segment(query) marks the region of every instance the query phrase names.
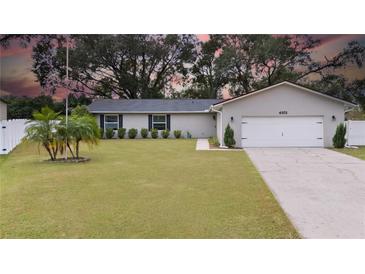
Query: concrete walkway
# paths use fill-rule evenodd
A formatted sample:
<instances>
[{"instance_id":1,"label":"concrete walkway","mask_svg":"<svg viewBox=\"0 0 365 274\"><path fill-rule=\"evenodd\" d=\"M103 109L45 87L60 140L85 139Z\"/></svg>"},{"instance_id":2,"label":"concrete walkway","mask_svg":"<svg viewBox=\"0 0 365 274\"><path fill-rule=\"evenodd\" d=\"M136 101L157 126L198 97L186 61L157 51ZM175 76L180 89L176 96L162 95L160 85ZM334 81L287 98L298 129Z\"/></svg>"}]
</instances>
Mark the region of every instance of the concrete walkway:
<instances>
[{"instance_id":1,"label":"concrete walkway","mask_svg":"<svg viewBox=\"0 0 365 274\"><path fill-rule=\"evenodd\" d=\"M208 139L197 139L196 148L196 150L209 150L209 144Z\"/></svg>"},{"instance_id":2,"label":"concrete walkway","mask_svg":"<svg viewBox=\"0 0 365 274\"><path fill-rule=\"evenodd\" d=\"M242 151L242 149L240 148L233 148L231 149L226 147L220 148L222 147L216 148L210 148L209 142L208 139L197 139L196 148L196 150L201 150L218 151Z\"/></svg>"},{"instance_id":3,"label":"concrete walkway","mask_svg":"<svg viewBox=\"0 0 365 274\"><path fill-rule=\"evenodd\" d=\"M278 200L280 204L300 233L305 238L365 238L365 161L340 153L326 149L314 148L310 149L296 148L251 148L245 150Z\"/></svg>"}]
</instances>

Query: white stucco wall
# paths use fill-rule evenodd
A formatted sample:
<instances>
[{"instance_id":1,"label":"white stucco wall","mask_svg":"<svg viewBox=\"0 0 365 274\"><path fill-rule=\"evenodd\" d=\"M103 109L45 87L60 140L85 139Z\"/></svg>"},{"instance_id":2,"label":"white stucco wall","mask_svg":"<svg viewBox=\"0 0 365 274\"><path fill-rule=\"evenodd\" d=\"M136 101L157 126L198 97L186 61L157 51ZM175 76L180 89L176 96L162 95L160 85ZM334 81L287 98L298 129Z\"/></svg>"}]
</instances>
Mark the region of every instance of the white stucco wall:
<instances>
[{"instance_id":1,"label":"white stucco wall","mask_svg":"<svg viewBox=\"0 0 365 274\"><path fill-rule=\"evenodd\" d=\"M324 138L324 144L327 148L332 146L332 138L335 133L336 128L338 124L344 121L344 103L340 102L320 96L286 84L237 100L227 103L222 106L223 118L223 130L229 122L234 131L237 148L241 145L241 121L243 116L256 116L260 117L267 116L277 117L290 116L323 116ZM279 111L287 111L288 115L280 115ZM333 115L337 118L334 122L332 119ZM219 132L217 131L217 135L220 139ZM230 121L233 116L233 122Z\"/></svg>"},{"instance_id":2,"label":"white stucco wall","mask_svg":"<svg viewBox=\"0 0 365 274\"><path fill-rule=\"evenodd\" d=\"M7 104L3 103L5 102L0 101L0 121L3 120L7 120Z\"/></svg>"},{"instance_id":3,"label":"white stucco wall","mask_svg":"<svg viewBox=\"0 0 365 274\"><path fill-rule=\"evenodd\" d=\"M193 138L207 138L216 135L216 124L214 119L215 113L183 113L179 114L171 113L170 116L170 123L171 133L170 137L173 137L173 130L182 130L183 137L185 137L188 130ZM123 115L123 127L127 129L134 128L138 129L138 136L140 139L140 130L143 128L148 128L148 114L133 114L119 113ZM96 119L99 126L100 126L100 114L95 114Z\"/></svg>"},{"instance_id":4,"label":"white stucco wall","mask_svg":"<svg viewBox=\"0 0 365 274\"><path fill-rule=\"evenodd\" d=\"M138 134L137 137L139 138L141 137L140 132L142 128L147 128L148 130L148 114L123 114L123 127L127 129L127 133L130 128L135 128L138 130Z\"/></svg>"},{"instance_id":5,"label":"white stucco wall","mask_svg":"<svg viewBox=\"0 0 365 274\"><path fill-rule=\"evenodd\" d=\"M216 123L214 119L215 114L211 113L204 113L200 114L171 114L171 131L176 130L183 130L183 136L186 137L186 132L189 131L193 138L206 138L211 137L216 135Z\"/></svg>"}]
</instances>

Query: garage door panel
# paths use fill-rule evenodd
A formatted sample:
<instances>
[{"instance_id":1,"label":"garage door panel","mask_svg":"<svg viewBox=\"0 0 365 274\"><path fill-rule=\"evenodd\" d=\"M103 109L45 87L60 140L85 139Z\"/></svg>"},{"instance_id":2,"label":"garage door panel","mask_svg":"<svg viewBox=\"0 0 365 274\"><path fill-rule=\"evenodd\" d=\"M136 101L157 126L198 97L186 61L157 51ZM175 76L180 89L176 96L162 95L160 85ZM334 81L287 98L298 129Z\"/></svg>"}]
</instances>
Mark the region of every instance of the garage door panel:
<instances>
[{"instance_id":1,"label":"garage door panel","mask_svg":"<svg viewBox=\"0 0 365 274\"><path fill-rule=\"evenodd\" d=\"M245 117L242 119L241 134L242 139L241 143L242 147L323 147L323 117Z\"/></svg>"}]
</instances>

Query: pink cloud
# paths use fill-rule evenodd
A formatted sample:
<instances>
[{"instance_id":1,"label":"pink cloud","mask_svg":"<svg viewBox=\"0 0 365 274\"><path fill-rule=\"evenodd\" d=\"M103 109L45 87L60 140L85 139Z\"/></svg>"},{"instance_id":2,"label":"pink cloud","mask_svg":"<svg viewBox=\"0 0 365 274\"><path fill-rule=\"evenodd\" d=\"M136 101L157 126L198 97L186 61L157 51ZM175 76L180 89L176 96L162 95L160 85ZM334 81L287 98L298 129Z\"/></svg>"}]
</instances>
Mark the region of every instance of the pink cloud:
<instances>
[{"instance_id":1,"label":"pink cloud","mask_svg":"<svg viewBox=\"0 0 365 274\"><path fill-rule=\"evenodd\" d=\"M55 94L54 93L53 98L57 101L61 101L71 92L68 89L64 88L57 88Z\"/></svg>"},{"instance_id":2,"label":"pink cloud","mask_svg":"<svg viewBox=\"0 0 365 274\"><path fill-rule=\"evenodd\" d=\"M29 97L41 95L40 94L40 89L41 91L39 84L33 81L26 77L21 77L23 78L13 79L15 78L9 79L1 79L1 89L6 92L13 94L11 95L22 96L31 96Z\"/></svg>"},{"instance_id":3,"label":"pink cloud","mask_svg":"<svg viewBox=\"0 0 365 274\"><path fill-rule=\"evenodd\" d=\"M338 41L345 41L360 40L364 39L364 35L354 34L350 34L326 35L322 35L314 34L316 35L311 35L313 38L321 40L321 42L319 46L321 46L331 43L329 44L335 43Z\"/></svg>"},{"instance_id":4,"label":"pink cloud","mask_svg":"<svg viewBox=\"0 0 365 274\"><path fill-rule=\"evenodd\" d=\"M200 41L205 42L209 40L210 39L209 34L197 34L197 37Z\"/></svg>"},{"instance_id":5,"label":"pink cloud","mask_svg":"<svg viewBox=\"0 0 365 274\"><path fill-rule=\"evenodd\" d=\"M6 49L0 48L0 58L14 56L27 55L31 54L32 50L32 48L28 47L27 48L19 47L13 47Z\"/></svg>"},{"instance_id":6,"label":"pink cloud","mask_svg":"<svg viewBox=\"0 0 365 274\"><path fill-rule=\"evenodd\" d=\"M11 41L9 47L5 48L0 47L0 58L4 57L17 56L17 57L21 55L31 55L32 53L33 42L32 42L26 47L20 46L18 42L16 41Z\"/></svg>"},{"instance_id":7,"label":"pink cloud","mask_svg":"<svg viewBox=\"0 0 365 274\"><path fill-rule=\"evenodd\" d=\"M26 77L18 79L2 79L1 84L1 95L11 95L20 96L35 97L41 95L42 88L40 87L39 83ZM60 101L64 99L69 92L66 88L57 88L54 94L45 93L49 95L52 95L55 100Z\"/></svg>"}]
</instances>

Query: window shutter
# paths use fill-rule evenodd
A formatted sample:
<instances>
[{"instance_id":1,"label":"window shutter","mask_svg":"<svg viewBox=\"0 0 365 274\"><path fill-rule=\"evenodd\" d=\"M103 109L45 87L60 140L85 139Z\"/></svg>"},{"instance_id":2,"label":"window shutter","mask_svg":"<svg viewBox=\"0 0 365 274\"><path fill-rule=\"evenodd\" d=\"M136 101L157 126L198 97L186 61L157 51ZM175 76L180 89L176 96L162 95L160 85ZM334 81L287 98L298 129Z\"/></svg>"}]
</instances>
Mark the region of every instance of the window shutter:
<instances>
[{"instance_id":1,"label":"window shutter","mask_svg":"<svg viewBox=\"0 0 365 274\"><path fill-rule=\"evenodd\" d=\"M104 114L100 114L100 128L104 129Z\"/></svg>"},{"instance_id":2,"label":"window shutter","mask_svg":"<svg viewBox=\"0 0 365 274\"><path fill-rule=\"evenodd\" d=\"M170 114L168 114L167 117L167 128L170 132L171 129L170 122Z\"/></svg>"},{"instance_id":3,"label":"window shutter","mask_svg":"<svg viewBox=\"0 0 365 274\"><path fill-rule=\"evenodd\" d=\"M148 130L151 131L152 127L152 115L148 115Z\"/></svg>"},{"instance_id":4,"label":"window shutter","mask_svg":"<svg viewBox=\"0 0 365 274\"><path fill-rule=\"evenodd\" d=\"M123 128L123 116L121 113L119 116L119 128Z\"/></svg>"}]
</instances>

